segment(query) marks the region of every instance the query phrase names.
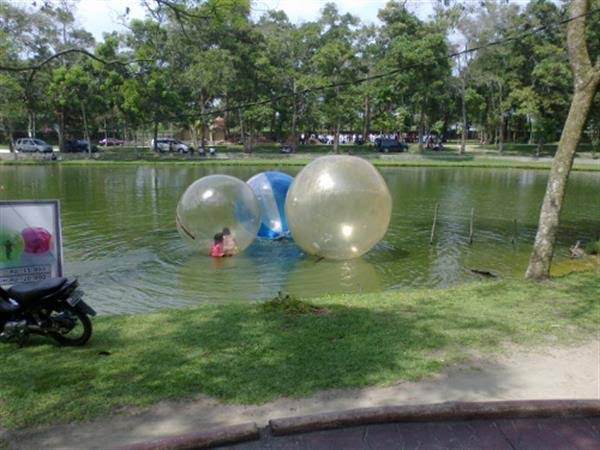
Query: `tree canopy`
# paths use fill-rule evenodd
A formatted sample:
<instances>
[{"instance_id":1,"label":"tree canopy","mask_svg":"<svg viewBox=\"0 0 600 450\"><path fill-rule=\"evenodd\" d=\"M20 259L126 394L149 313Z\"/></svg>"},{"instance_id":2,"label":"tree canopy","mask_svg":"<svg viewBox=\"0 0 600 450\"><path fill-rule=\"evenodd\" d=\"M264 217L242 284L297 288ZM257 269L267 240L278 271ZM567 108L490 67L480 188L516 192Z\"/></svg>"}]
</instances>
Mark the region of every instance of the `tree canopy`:
<instances>
[{"instance_id":1,"label":"tree canopy","mask_svg":"<svg viewBox=\"0 0 600 450\"><path fill-rule=\"evenodd\" d=\"M337 149L339 133L396 133L420 137L430 133L464 135L501 146L506 141L538 143L540 150L545 142L557 141L572 98L572 78L566 48L565 6L549 0L533 0L521 7L507 2L440 2L429 20L420 19L406 8L405 2L391 1L378 13L379 24L365 24L356 16L341 13L333 3L323 4L319 19L294 25L283 11L267 11L256 19L249 0L148 0L146 19L127 20L127 31L106 33L100 43L76 24L77 4L66 0L56 3L25 4L0 2L0 69L0 85L4 94L0 102L0 130L7 142L20 135L53 134L61 144L69 137L117 135L129 139L139 130L152 130L155 138L159 130L186 131L202 144L215 117L223 117L227 139L243 141L248 152L260 137L296 145L300 132L331 132ZM593 0L587 20L589 51L593 61L599 56L600 0ZM590 139L600 145L599 107L593 108L587 126ZM17 70L40 64L51 56L70 49L85 50L96 58L77 52L67 53L34 70ZM455 57L448 56L464 49L477 49Z\"/></svg>"}]
</instances>

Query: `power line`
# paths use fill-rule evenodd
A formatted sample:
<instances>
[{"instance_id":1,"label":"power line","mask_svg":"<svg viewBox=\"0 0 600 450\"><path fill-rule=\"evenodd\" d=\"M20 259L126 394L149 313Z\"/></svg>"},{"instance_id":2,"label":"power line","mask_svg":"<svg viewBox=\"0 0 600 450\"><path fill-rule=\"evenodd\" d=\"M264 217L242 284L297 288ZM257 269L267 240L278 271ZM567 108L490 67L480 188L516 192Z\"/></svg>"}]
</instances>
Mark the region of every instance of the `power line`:
<instances>
[{"instance_id":1,"label":"power line","mask_svg":"<svg viewBox=\"0 0 600 450\"><path fill-rule=\"evenodd\" d=\"M187 114L173 116L172 119L197 118L241 110L272 103L288 98L304 95L329 89L362 84L366 82L384 78L409 70L428 65L444 59L451 59L517 40L591 15L600 12L600 7L582 14L553 23L533 28L514 36L510 36L497 40L439 57L430 57L416 63L403 65L394 69L376 74L343 82L329 83L299 90L280 94L266 99L245 103L204 113ZM74 48L59 52L34 65L23 67L6 66L0 65L0 71L7 71L16 72L31 71L30 80L34 73L53 60L70 53L80 53L106 65L117 65L126 66L139 62L153 62L154 60L146 59L142 60L114 61L107 61L83 49ZM157 1L166 5L172 2L162 0Z\"/></svg>"},{"instance_id":2,"label":"power line","mask_svg":"<svg viewBox=\"0 0 600 450\"><path fill-rule=\"evenodd\" d=\"M134 63L143 62L154 62L154 59L138 59L122 61L116 60L109 61L95 55L85 49L77 48L71 48L56 53L41 61L40 63L28 66L8 66L0 65L0 71L15 72L35 71L39 70L44 66L53 60L66 55L75 53L79 53L105 65L116 65L127 66Z\"/></svg>"}]
</instances>

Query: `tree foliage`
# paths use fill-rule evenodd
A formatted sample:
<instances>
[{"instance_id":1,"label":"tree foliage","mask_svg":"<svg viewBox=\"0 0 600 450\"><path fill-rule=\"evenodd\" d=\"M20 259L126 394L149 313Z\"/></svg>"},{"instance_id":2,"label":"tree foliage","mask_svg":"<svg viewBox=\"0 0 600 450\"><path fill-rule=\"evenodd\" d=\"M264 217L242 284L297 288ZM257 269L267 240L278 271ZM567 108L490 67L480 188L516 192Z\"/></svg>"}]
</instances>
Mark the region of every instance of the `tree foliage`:
<instances>
[{"instance_id":1,"label":"tree foliage","mask_svg":"<svg viewBox=\"0 0 600 450\"><path fill-rule=\"evenodd\" d=\"M106 34L98 44L89 32L77 26L77 4L66 1L29 5L0 2L0 66L18 68L38 63L56 53L71 48L87 49L103 61L119 61L123 64L104 64L74 53L62 56L34 72L1 72L0 85L5 94L0 102L0 122L5 139L24 134L54 133L60 142L69 137L81 137L84 120L91 136L116 134L129 139L139 130L190 132L194 140L203 144L216 116L224 119L227 139L243 141L248 152L260 137L297 145L299 133L320 132L334 134L336 144L340 133L396 133L421 136L434 132L450 135L466 128L482 142L502 144L506 140L538 143L541 152L544 143L557 140L570 105L572 78L567 59L565 26L556 25L567 16L563 5L549 0L533 0L521 6L508 2L440 2L433 17L423 21L405 7L405 2L391 1L379 12L380 24L362 24L359 18L339 12L333 3L324 4L317 20L294 25L283 11L271 10L255 18L249 0L157 0L145 2L149 11L145 20L130 20L126 32ZM600 13L589 16L587 29L590 55L595 59L600 51ZM595 98L587 129L591 140L600 145L599 100ZM448 53L465 48L483 47L459 58L448 58ZM502 41L502 45L486 46L491 41Z\"/></svg>"}]
</instances>

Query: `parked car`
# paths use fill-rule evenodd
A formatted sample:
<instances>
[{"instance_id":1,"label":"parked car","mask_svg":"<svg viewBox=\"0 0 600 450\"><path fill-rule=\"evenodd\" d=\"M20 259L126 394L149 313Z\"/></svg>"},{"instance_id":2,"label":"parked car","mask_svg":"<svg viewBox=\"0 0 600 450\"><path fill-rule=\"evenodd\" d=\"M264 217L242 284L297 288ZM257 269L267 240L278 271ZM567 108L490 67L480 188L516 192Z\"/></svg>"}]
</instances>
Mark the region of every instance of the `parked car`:
<instances>
[{"instance_id":1,"label":"parked car","mask_svg":"<svg viewBox=\"0 0 600 450\"><path fill-rule=\"evenodd\" d=\"M16 141L15 149L19 152L36 152L49 153L53 151L53 147L42 140L31 138L21 138Z\"/></svg>"},{"instance_id":2,"label":"parked car","mask_svg":"<svg viewBox=\"0 0 600 450\"><path fill-rule=\"evenodd\" d=\"M191 149L191 147L184 143L178 140L171 138L158 138L156 146L158 152L171 152L188 153ZM154 139L151 142L151 147L154 148Z\"/></svg>"},{"instance_id":3,"label":"parked car","mask_svg":"<svg viewBox=\"0 0 600 450\"><path fill-rule=\"evenodd\" d=\"M99 145L106 146L121 146L125 144L125 141L114 138L105 138L99 141Z\"/></svg>"},{"instance_id":4,"label":"parked car","mask_svg":"<svg viewBox=\"0 0 600 450\"><path fill-rule=\"evenodd\" d=\"M378 151L387 153L388 152L402 152L408 150L408 144L400 142L396 139L375 138L375 147Z\"/></svg>"},{"instance_id":5,"label":"parked car","mask_svg":"<svg viewBox=\"0 0 600 450\"><path fill-rule=\"evenodd\" d=\"M84 140L69 140L65 142L63 152L88 152L88 141ZM97 146L91 143L91 152L97 152L98 150Z\"/></svg>"}]
</instances>

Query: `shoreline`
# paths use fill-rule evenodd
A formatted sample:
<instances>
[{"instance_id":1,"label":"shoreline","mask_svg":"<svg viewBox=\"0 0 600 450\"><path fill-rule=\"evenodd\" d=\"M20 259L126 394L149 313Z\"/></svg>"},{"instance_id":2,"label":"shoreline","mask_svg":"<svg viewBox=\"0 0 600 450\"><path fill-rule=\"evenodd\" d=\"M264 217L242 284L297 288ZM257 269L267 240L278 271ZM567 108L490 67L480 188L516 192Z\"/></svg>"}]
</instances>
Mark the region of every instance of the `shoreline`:
<instances>
[{"instance_id":1,"label":"shoreline","mask_svg":"<svg viewBox=\"0 0 600 450\"><path fill-rule=\"evenodd\" d=\"M14 155L6 154L0 155L0 166L56 165L69 166L104 166L185 165L197 166L202 165L212 166L216 165L229 166L304 166L317 157L333 154L298 153L291 155L283 155L275 153L260 153L248 155L242 155L238 153L222 153L214 157L197 157L174 155L151 156L130 154L98 153L89 158L79 154L60 155L58 160L51 160L44 156L33 155L19 156L14 160ZM378 167L433 167L466 168L547 170L551 168L552 158L546 157L535 158L535 157L485 155L423 154L367 154L359 153L354 155L368 160ZM600 159L576 158L572 167L572 171L600 172Z\"/></svg>"}]
</instances>

